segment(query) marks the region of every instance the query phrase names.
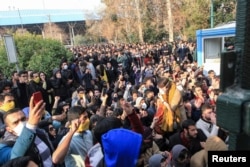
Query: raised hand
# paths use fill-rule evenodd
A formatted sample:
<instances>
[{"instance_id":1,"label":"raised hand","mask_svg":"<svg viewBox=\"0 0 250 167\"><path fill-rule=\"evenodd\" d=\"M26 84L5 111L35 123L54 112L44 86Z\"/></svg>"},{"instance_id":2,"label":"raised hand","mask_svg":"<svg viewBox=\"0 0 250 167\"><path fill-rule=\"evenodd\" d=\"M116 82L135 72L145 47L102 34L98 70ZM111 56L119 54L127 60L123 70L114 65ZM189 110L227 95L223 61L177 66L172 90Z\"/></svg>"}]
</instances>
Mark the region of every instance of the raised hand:
<instances>
[{"instance_id":1,"label":"raised hand","mask_svg":"<svg viewBox=\"0 0 250 167\"><path fill-rule=\"evenodd\" d=\"M80 123L79 119L76 119L71 121L71 126L70 130L73 134L74 133L78 130Z\"/></svg>"},{"instance_id":2,"label":"raised hand","mask_svg":"<svg viewBox=\"0 0 250 167\"><path fill-rule=\"evenodd\" d=\"M60 96L56 96L55 95L54 100L58 102L60 100Z\"/></svg>"},{"instance_id":3,"label":"raised hand","mask_svg":"<svg viewBox=\"0 0 250 167\"><path fill-rule=\"evenodd\" d=\"M121 103L121 105L126 114L129 115L133 113L134 111L133 110L133 106L129 103L126 101L125 101Z\"/></svg>"},{"instance_id":4,"label":"raised hand","mask_svg":"<svg viewBox=\"0 0 250 167\"><path fill-rule=\"evenodd\" d=\"M45 109L45 102L44 104L43 100L41 100L36 104L34 104L33 99L34 101L33 95L30 100L29 107L30 108L29 115L28 123L31 125L37 125L41 119L44 113Z\"/></svg>"}]
</instances>

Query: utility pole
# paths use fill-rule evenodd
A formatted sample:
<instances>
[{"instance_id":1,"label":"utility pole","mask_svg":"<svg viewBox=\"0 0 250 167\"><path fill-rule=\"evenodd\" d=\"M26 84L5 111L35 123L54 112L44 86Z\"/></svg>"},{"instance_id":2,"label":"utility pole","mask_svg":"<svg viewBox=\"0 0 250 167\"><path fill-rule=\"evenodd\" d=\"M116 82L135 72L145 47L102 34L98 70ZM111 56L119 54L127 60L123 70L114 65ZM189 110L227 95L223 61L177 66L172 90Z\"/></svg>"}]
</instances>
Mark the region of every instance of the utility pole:
<instances>
[{"instance_id":1,"label":"utility pole","mask_svg":"<svg viewBox=\"0 0 250 167\"><path fill-rule=\"evenodd\" d=\"M214 13L213 0L210 0L211 4L210 2L210 25L212 29L214 26Z\"/></svg>"},{"instance_id":2,"label":"utility pole","mask_svg":"<svg viewBox=\"0 0 250 167\"><path fill-rule=\"evenodd\" d=\"M23 28L22 18L18 7L18 12L20 20L22 32L22 35L24 31Z\"/></svg>"},{"instance_id":3,"label":"utility pole","mask_svg":"<svg viewBox=\"0 0 250 167\"><path fill-rule=\"evenodd\" d=\"M140 0L135 0L135 5L137 18L138 24L138 31L140 43L141 41L143 44L144 40L143 37L142 22L140 8Z\"/></svg>"},{"instance_id":4,"label":"utility pole","mask_svg":"<svg viewBox=\"0 0 250 167\"><path fill-rule=\"evenodd\" d=\"M174 41L174 35L173 24L172 9L171 1L169 0L167 0L166 3L167 7L168 19L168 25L169 39L170 42Z\"/></svg>"}]
</instances>

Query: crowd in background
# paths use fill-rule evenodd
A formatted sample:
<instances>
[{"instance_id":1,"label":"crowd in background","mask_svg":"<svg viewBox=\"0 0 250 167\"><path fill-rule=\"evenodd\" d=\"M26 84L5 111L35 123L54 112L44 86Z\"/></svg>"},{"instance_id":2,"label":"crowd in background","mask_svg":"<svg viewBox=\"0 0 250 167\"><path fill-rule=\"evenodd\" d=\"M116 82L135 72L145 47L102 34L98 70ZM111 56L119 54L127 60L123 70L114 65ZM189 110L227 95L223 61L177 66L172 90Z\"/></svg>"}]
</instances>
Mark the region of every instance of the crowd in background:
<instances>
[{"instance_id":1,"label":"crowd in background","mask_svg":"<svg viewBox=\"0 0 250 167\"><path fill-rule=\"evenodd\" d=\"M40 155L28 154L31 143L26 141L26 152L16 155L9 151L5 158L0 158L0 166L8 162L9 166L21 161L18 157L25 156L22 161L31 161L42 166L146 166L154 167L161 166L207 166L207 150L227 150L226 142L228 138L227 132L216 125L216 101L220 93L220 79L211 68L204 76L203 66L198 66L196 54L196 43L182 41L174 43L162 42L155 44L108 44L71 47L72 59L63 58L49 75L41 71L25 70L13 71L11 77L1 75L0 82L0 123L1 129L0 152L4 156L6 147L15 150L24 144L18 140L28 133L23 131L16 131L22 122L27 122L24 129L38 135L33 140ZM35 141L39 138L38 129L48 138L47 142L39 140L44 146L51 144L49 156L42 157L40 146ZM31 102L33 93L38 91L42 93L44 106L40 103L34 106ZM16 124L11 125L11 120L18 117L13 115L18 111L22 111L26 119L16 119ZM39 116L39 121L33 121L35 127L30 125L32 122L31 117L36 120ZM35 112L42 113L36 116ZM8 141L13 141L10 145Z\"/></svg>"}]
</instances>

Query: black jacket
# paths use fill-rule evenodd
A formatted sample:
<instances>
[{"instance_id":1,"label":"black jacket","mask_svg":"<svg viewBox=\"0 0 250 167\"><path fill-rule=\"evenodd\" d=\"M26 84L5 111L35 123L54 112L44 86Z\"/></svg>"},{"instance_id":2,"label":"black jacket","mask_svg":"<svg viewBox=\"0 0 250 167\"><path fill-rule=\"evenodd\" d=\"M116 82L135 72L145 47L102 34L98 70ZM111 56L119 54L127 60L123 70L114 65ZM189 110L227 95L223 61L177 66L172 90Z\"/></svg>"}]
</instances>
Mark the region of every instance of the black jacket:
<instances>
[{"instance_id":1,"label":"black jacket","mask_svg":"<svg viewBox=\"0 0 250 167\"><path fill-rule=\"evenodd\" d=\"M181 138L182 131L176 133L171 136L170 135L169 141L169 143L170 151L175 145L180 144L184 146L190 151L191 155L192 155L199 151L203 149L200 144L200 142L204 142L206 141L206 137L204 133L199 129L197 129L198 131L197 137L192 139L187 142L186 143L182 137Z\"/></svg>"}]
</instances>

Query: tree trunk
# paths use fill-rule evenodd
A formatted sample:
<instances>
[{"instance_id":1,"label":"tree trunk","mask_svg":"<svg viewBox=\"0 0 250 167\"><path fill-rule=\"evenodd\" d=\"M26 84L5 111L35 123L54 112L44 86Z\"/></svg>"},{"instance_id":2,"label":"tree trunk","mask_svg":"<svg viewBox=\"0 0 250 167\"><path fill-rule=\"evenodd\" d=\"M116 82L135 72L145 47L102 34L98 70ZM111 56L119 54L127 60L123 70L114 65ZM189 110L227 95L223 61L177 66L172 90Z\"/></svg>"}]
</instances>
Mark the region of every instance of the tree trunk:
<instances>
[{"instance_id":1,"label":"tree trunk","mask_svg":"<svg viewBox=\"0 0 250 167\"><path fill-rule=\"evenodd\" d=\"M169 41L174 41L174 36L173 27L173 23L172 10L171 5L172 7L171 2L171 0L166 0L167 11L168 15L168 27L169 37Z\"/></svg>"},{"instance_id":2,"label":"tree trunk","mask_svg":"<svg viewBox=\"0 0 250 167\"><path fill-rule=\"evenodd\" d=\"M136 11L138 24L138 31L140 43L141 41L143 43L144 42L143 37L142 23L141 20L140 5L140 4L139 0L135 0Z\"/></svg>"}]
</instances>

